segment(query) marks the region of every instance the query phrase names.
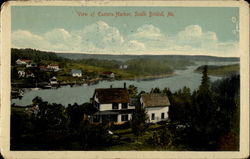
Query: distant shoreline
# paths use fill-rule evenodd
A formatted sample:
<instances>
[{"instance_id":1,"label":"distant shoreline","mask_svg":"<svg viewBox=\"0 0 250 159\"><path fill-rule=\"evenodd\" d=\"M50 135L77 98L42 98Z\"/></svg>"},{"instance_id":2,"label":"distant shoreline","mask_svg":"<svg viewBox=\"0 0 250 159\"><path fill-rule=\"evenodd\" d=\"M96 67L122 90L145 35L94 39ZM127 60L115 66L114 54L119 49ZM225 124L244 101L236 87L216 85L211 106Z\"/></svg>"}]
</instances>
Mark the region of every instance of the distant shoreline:
<instances>
[{"instance_id":1,"label":"distant shoreline","mask_svg":"<svg viewBox=\"0 0 250 159\"><path fill-rule=\"evenodd\" d=\"M130 81L135 80L135 81L140 80L151 80L164 78L169 77L175 76L177 74L173 72L173 73L164 74L160 75L143 76L138 76L126 78L118 79L109 79L110 80L115 81L128 80L132 80ZM59 88L61 86L65 86L78 85L89 84L94 85L101 81L104 81L108 79L99 78L95 79L93 79L87 82L86 81L84 82L69 82L61 81L59 85L58 84ZM32 86L22 83L12 83L12 88L33 88ZM38 88L45 89L47 88L42 88L41 86ZM19 85L19 87L14 87L18 85ZM24 86L21 86L22 85Z\"/></svg>"},{"instance_id":2,"label":"distant shoreline","mask_svg":"<svg viewBox=\"0 0 250 159\"><path fill-rule=\"evenodd\" d=\"M135 76L135 77L120 79L123 80L151 80L164 78L169 77L171 77L177 74L173 72L173 73L164 74L160 75L156 75L144 76Z\"/></svg>"}]
</instances>

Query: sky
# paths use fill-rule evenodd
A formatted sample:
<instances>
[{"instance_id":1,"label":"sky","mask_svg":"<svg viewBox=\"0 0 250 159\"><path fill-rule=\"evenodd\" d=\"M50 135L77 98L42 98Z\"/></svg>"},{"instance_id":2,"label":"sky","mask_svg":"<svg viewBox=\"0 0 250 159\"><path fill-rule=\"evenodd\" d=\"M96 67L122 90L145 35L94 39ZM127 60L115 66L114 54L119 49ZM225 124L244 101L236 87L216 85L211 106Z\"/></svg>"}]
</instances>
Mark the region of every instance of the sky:
<instances>
[{"instance_id":1,"label":"sky","mask_svg":"<svg viewBox=\"0 0 250 159\"><path fill-rule=\"evenodd\" d=\"M102 7L84 6L80 7L72 6L12 6L11 11L11 26L12 48L32 48L46 51L50 51L70 53L117 54L170 54L228 56L239 56L239 38L238 27L239 8L219 7L118 7ZM122 17L120 13L125 13Z\"/></svg>"}]
</instances>

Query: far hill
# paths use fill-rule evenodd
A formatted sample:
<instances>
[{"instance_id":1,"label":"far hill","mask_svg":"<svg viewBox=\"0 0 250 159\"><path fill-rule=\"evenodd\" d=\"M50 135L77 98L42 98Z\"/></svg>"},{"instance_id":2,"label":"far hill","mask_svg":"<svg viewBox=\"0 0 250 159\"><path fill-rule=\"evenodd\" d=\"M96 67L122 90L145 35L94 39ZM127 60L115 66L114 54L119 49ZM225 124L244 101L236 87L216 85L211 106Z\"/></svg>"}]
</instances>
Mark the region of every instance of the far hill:
<instances>
[{"instance_id":1,"label":"far hill","mask_svg":"<svg viewBox=\"0 0 250 159\"><path fill-rule=\"evenodd\" d=\"M240 69L239 64L232 64L230 65L219 66L215 65L207 65L208 69L208 73L209 75L218 76L228 76L234 74L239 74ZM205 66L204 65L199 67L195 70L195 72L202 73L203 70Z\"/></svg>"},{"instance_id":2,"label":"far hill","mask_svg":"<svg viewBox=\"0 0 250 159\"><path fill-rule=\"evenodd\" d=\"M60 70L57 74L58 78L64 81L69 80L68 73L73 69L78 69L83 71L85 75L94 79L100 76L104 72L112 72L116 74L116 79L139 79L160 77L165 76L169 76L174 74L175 70L184 69L188 66L194 65L198 61L227 62L229 61L234 62L238 62L240 58L230 57L197 56L175 55L116 55L84 54L62 53L48 52L32 49L11 49L11 63L14 67L16 59L26 59L31 60L39 66L46 66L49 64L59 64Z\"/></svg>"},{"instance_id":3,"label":"far hill","mask_svg":"<svg viewBox=\"0 0 250 159\"><path fill-rule=\"evenodd\" d=\"M239 58L237 57L221 57L211 56L207 56L199 55L201 56L195 55L126 55L122 54L120 55L102 54L87 54L69 53L57 53L58 56L66 58L75 60L84 59L94 59L111 60L122 61L122 62L133 59L144 58L150 58L159 59L166 58L170 60L176 60L178 59L196 61L239 61Z\"/></svg>"}]
</instances>

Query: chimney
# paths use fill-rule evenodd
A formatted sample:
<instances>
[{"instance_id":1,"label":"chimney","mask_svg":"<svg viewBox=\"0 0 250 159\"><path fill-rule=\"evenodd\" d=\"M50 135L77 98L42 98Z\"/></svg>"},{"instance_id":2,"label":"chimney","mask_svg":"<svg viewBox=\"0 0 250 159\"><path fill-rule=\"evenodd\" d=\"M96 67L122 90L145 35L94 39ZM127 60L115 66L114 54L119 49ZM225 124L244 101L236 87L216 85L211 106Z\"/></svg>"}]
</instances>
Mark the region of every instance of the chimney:
<instances>
[{"instance_id":1,"label":"chimney","mask_svg":"<svg viewBox=\"0 0 250 159\"><path fill-rule=\"evenodd\" d=\"M124 82L124 87L126 90L126 82Z\"/></svg>"}]
</instances>

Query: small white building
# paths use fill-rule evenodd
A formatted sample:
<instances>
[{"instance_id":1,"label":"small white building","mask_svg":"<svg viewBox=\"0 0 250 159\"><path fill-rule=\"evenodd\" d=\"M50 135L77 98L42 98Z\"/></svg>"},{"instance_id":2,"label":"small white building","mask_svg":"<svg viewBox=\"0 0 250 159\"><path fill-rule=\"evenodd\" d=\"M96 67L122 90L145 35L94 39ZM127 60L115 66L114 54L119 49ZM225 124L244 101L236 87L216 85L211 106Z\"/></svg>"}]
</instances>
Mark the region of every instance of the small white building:
<instances>
[{"instance_id":1,"label":"small white building","mask_svg":"<svg viewBox=\"0 0 250 159\"><path fill-rule=\"evenodd\" d=\"M56 71L55 72L60 70L59 65L55 64L51 64L47 66L47 69L52 71Z\"/></svg>"},{"instance_id":2,"label":"small white building","mask_svg":"<svg viewBox=\"0 0 250 159\"><path fill-rule=\"evenodd\" d=\"M132 119L132 113L134 112L135 108L134 106L129 105L129 97L128 90L125 88L104 88L102 89L96 89L93 96L93 104L99 111L94 114L92 118L92 122L98 122L100 123L105 121L110 122L112 122L116 124L121 124L126 122Z\"/></svg>"},{"instance_id":3,"label":"small white building","mask_svg":"<svg viewBox=\"0 0 250 159\"><path fill-rule=\"evenodd\" d=\"M26 71L19 70L18 73L18 77L20 78L24 78L26 73L24 72Z\"/></svg>"},{"instance_id":4,"label":"small white building","mask_svg":"<svg viewBox=\"0 0 250 159\"><path fill-rule=\"evenodd\" d=\"M128 67L128 65L124 64L122 64L122 66L121 64L119 68L122 69L127 69Z\"/></svg>"},{"instance_id":5,"label":"small white building","mask_svg":"<svg viewBox=\"0 0 250 159\"><path fill-rule=\"evenodd\" d=\"M29 68L33 68L37 67L37 64L35 63L30 63L26 64L26 67Z\"/></svg>"},{"instance_id":6,"label":"small white building","mask_svg":"<svg viewBox=\"0 0 250 159\"><path fill-rule=\"evenodd\" d=\"M31 60L23 59L18 59L17 61L16 59L16 64L19 65L26 65L32 63L32 61Z\"/></svg>"},{"instance_id":7,"label":"small white building","mask_svg":"<svg viewBox=\"0 0 250 159\"><path fill-rule=\"evenodd\" d=\"M82 77L82 71L81 70L73 69L71 71L71 75L74 77Z\"/></svg>"},{"instance_id":8,"label":"small white building","mask_svg":"<svg viewBox=\"0 0 250 159\"><path fill-rule=\"evenodd\" d=\"M40 67L39 65L39 70L42 71L48 71L48 70L47 66L41 65Z\"/></svg>"},{"instance_id":9,"label":"small white building","mask_svg":"<svg viewBox=\"0 0 250 159\"><path fill-rule=\"evenodd\" d=\"M34 73L33 73L29 71L25 73L25 77L28 78L35 78L35 77Z\"/></svg>"},{"instance_id":10,"label":"small white building","mask_svg":"<svg viewBox=\"0 0 250 159\"><path fill-rule=\"evenodd\" d=\"M50 84L53 85L57 85L58 84L57 79L55 76L50 79Z\"/></svg>"},{"instance_id":11,"label":"small white building","mask_svg":"<svg viewBox=\"0 0 250 159\"><path fill-rule=\"evenodd\" d=\"M160 122L158 121L163 121L168 119L168 114L170 103L168 98L166 95L158 93L153 93L149 94L143 94L140 99L141 104L145 109L149 117L149 121L147 122L153 123Z\"/></svg>"}]
</instances>

